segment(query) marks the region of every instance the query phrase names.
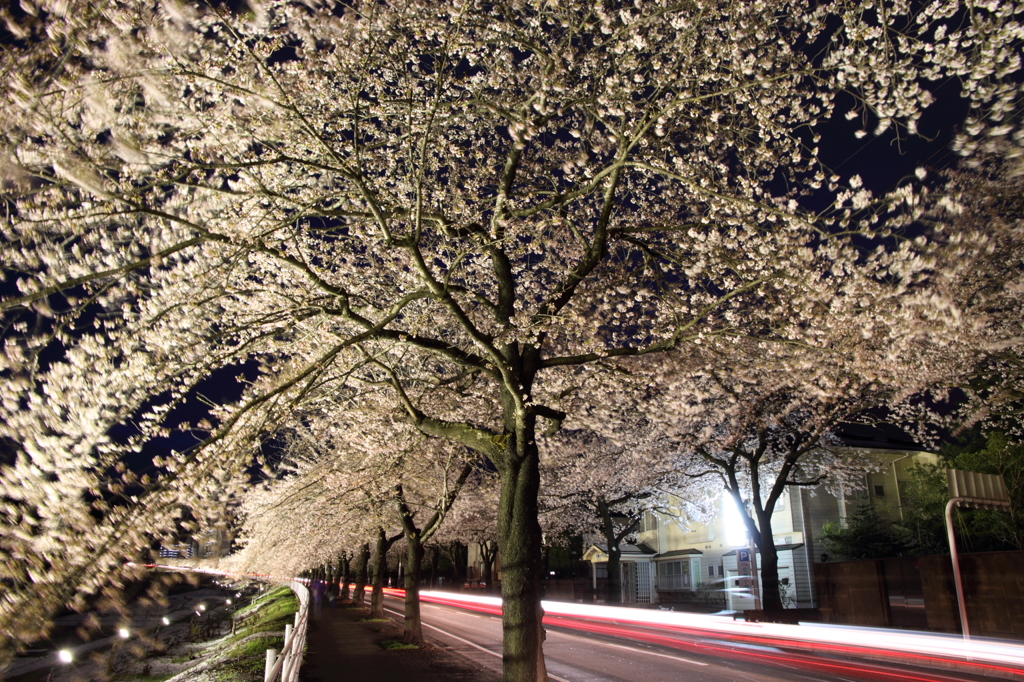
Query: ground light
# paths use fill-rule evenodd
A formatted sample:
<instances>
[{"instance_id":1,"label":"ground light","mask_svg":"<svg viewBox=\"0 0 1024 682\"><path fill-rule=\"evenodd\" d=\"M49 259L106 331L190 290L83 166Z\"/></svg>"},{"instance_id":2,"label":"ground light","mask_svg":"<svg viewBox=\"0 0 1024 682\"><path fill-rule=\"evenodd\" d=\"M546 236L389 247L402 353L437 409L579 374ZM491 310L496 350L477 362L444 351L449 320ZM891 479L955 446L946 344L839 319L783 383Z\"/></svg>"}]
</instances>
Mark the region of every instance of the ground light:
<instances>
[{"instance_id":1,"label":"ground light","mask_svg":"<svg viewBox=\"0 0 1024 682\"><path fill-rule=\"evenodd\" d=\"M71 663L73 660L73 655L71 651L66 649L62 649L57 652L58 663L66 665ZM55 663L50 669L49 673L46 679L46 682L51 682L56 667Z\"/></svg>"},{"instance_id":2,"label":"ground light","mask_svg":"<svg viewBox=\"0 0 1024 682\"><path fill-rule=\"evenodd\" d=\"M107 677L111 676L113 673L113 665L118 639L113 638L107 664ZM127 640L130 636L130 630L126 627L122 627L118 629L117 634L122 640Z\"/></svg>"}]
</instances>

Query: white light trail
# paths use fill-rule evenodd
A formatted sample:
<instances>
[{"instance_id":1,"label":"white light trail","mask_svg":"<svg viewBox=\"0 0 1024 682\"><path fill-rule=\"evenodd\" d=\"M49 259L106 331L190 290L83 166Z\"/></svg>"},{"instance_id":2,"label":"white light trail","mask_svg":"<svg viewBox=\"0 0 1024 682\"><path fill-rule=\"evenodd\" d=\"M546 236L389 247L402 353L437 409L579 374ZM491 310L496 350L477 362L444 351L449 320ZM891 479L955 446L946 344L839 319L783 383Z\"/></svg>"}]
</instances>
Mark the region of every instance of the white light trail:
<instances>
[{"instance_id":1,"label":"white light trail","mask_svg":"<svg viewBox=\"0 0 1024 682\"><path fill-rule=\"evenodd\" d=\"M812 644L823 649L858 648L885 654L902 653L938 659L1007 666L1024 671L1024 644L977 640L964 641L961 636L910 631L812 623L796 625L735 621L729 616L713 615L549 601L543 601L542 606L547 615L645 625L692 629L729 636L745 636L760 639L783 640L787 642ZM423 591L420 596L425 600L481 606L500 610L501 598L432 591Z\"/></svg>"}]
</instances>

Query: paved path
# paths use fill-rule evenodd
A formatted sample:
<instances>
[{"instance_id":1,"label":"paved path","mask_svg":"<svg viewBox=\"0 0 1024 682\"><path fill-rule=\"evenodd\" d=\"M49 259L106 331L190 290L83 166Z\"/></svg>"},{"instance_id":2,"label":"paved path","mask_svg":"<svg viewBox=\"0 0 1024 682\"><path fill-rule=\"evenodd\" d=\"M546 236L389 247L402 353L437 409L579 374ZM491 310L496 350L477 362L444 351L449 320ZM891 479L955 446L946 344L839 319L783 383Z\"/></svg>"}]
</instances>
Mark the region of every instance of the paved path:
<instances>
[{"instance_id":1,"label":"paved path","mask_svg":"<svg viewBox=\"0 0 1024 682\"><path fill-rule=\"evenodd\" d=\"M311 620L307 638L307 649L300 675L301 682L438 682L497 682L501 677L440 646L431 645L419 650L383 650L381 642L401 639L401 626L391 619L386 623L358 622L367 617L368 611L341 606L332 609L325 606L319 615Z\"/></svg>"}]
</instances>

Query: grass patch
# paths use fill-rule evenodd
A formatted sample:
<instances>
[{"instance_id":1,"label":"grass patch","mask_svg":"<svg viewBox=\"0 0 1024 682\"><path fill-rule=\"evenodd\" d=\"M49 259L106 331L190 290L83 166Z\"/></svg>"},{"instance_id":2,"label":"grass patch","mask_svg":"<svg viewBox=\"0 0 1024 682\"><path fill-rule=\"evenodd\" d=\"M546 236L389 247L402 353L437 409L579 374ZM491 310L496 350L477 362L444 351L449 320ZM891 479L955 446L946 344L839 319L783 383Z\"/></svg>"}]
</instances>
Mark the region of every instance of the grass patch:
<instances>
[{"instance_id":1,"label":"grass patch","mask_svg":"<svg viewBox=\"0 0 1024 682\"><path fill-rule=\"evenodd\" d=\"M294 623L294 614L298 611L299 605L297 599L289 588L278 588L269 594L259 605L259 610L254 614L246 619L244 623L238 623L236 634L229 639L229 643L236 642L249 635L261 632L280 632L285 629L285 625Z\"/></svg>"},{"instance_id":2,"label":"grass patch","mask_svg":"<svg viewBox=\"0 0 1024 682\"><path fill-rule=\"evenodd\" d=\"M395 650L402 650L419 649L418 645L411 644L407 644L399 640L387 640L380 643L381 648L388 651Z\"/></svg>"},{"instance_id":3,"label":"grass patch","mask_svg":"<svg viewBox=\"0 0 1024 682\"><path fill-rule=\"evenodd\" d=\"M386 618L362 618L357 622L366 623L386 623L391 621Z\"/></svg>"},{"instance_id":4,"label":"grass patch","mask_svg":"<svg viewBox=\"0 0 1024 682\"><path fill-rule=\"evenodd\" d=\"M267 649L276 649L280 652L284 643L282 635L286 625L294 623L294 616L299 607L297 598L288 587L279 587L266 594L254 605L237 611L235 617L245 613L245 617L236 619L236 632L217 645L220 651L225 652L225 658L209 669L209 676L219 682L262 682L264 673ZM260 635L248 639L251 635Z\"/></svg>"},{"instance_id":5,"label":"grass patch","mask_svg":"<svg viewBox=\"0 0 1024 682\"><path fill-rule=\"evenodd\" d=\"M211 671L217 679L226 682L262 682L265 670L266 650L272 648L280 652L283 648L284 642L283 637L259 638L245 642L231 649L228 659Z\"/></svg>"},{"instance_id":6,"label":"grass patch","mask_svg":"<svg viewBox=\"0 0 1024 682\"><path fill-rule=\"evenodd\" d=\"M261 637L246 641L231 649L228 655L232 658L243 658L263 655L265 658L265 650L272 648L277 649L279 652L283 647L284 638L278 637Z\"/></svg>"},{"instance_id":7,"label":"grass patch","mask_svg":"<svg viewBox=\"0 0 1024 682\"><path fill-rule=\"evenodd\" d=\"M156 675L145 675L141 676L136 674L124 675L115 675L112 679L111 677L112 682L163 682L174 676L173 672L168 674Z\"/></svg>"}]
</instances>

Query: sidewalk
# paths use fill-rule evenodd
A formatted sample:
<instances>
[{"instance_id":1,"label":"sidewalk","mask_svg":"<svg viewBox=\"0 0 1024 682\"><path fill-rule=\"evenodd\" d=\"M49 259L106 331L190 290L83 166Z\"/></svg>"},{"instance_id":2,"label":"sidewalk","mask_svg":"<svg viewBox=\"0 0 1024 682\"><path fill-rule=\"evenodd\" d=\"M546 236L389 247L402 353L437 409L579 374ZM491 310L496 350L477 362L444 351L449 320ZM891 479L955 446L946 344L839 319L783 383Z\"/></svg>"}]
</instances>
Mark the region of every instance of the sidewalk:
<instances>
[{"instance_id":1,"label":"sidewalk","mask_svg":"<svg viewBox=\"0 0 1024 682\"><path fill-rule=\"evenodd\" d=\"M440 679L449 682L496 682L501 678L491 672L435 643L416 650L386 650L381 647L381 642L401 640L402 635L401 622L393 620L386 622L358 622L368 617L368 609L354 609L346 604L330 608L325 605L320 614L310 621L307 637L307 648L300 674L301 682L435 682Z\"/></svg>"}]
</instances>

